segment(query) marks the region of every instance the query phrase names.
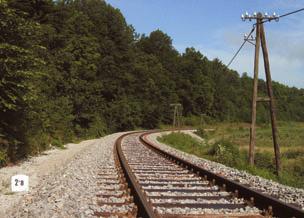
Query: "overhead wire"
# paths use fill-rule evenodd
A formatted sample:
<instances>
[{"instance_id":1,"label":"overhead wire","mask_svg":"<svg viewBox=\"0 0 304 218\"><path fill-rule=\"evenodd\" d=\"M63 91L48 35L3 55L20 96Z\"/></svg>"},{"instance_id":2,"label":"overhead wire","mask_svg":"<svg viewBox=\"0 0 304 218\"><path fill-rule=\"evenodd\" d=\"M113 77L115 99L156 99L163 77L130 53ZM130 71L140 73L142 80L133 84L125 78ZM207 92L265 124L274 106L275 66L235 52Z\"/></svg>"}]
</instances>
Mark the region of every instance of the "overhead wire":
<instances>
[{"instance_id":1,"label":"overhead wire","mask_svg":"<svg viewBox=\"0 0 304 218\"><path fill-rule=\"evenodd\" d=\"M280 18L285 17L299 12L304 11L304 8L303 8L290 12L287 13L279 16L277 17ZM265 20L262 22L261 23L269 22L272 20Z\"/></svg>"},{"instance_id":2,"label":"overhead wire","mask_svg":"<svg viewBox=\"0 0 304 218\"><path fill-rule=\"evenodd\" d=\"M227 66L227 68L229 67L239 53L245 44L248 40L248 39L253 32L255 28L256 24L256 22L253 26L252 30L251 31L248 35L247 38L246 37L243 43L242 43L240 47L229 62L226 66ZM279 16L277 17L280 18L285 17L299 12L304 11L304 8L303 8L290 12L287 13ZM265 20L261 23L269 22L272 20L268 19L266 20Z\"/></svg>"},{"instance_id":3,"label":"overhead wire","mask_svg":"<svg viewBox=\"0 0 304 218\"><path fill-rule=\"evenodd\" d=\"M297 10L284 14L279 16L279 18L286 17L284 16L289 16L289 15L297 13L301 11L304 11L304 8L302 8Z\"/></svg>"},{"instance_id":4,"label":"overhead wire","mask_svg":"<svg viewBox=\"0 0 304 218\"><path fill-rule=\"evenodd\" d=\"M251 35L254 31L255 29L255 24L252 29L244 41L241 45L240 47L234 55L230 61L227 65L228 68L230 65L234 60L245 44Z\"/></svg>"}]
</instances>

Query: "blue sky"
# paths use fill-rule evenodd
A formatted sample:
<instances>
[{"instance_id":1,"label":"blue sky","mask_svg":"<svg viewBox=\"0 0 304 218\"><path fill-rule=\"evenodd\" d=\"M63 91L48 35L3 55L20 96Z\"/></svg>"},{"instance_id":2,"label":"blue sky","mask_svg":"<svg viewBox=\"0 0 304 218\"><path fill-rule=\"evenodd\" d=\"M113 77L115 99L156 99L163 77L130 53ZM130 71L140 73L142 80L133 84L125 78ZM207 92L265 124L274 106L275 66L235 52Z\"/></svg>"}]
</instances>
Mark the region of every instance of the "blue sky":
<instances>
[{"instance_id":1,"label":"blue sky","mask_svg":"<svg viewBox=\"0 0 304 218\"><path fill-rule=\"evenodd\" d=\"M143 33L147 35L152 31L159 29L168 34L173 40L173 45L178 51L182 53L186 47L193 47L200 51L210 59L219 58L223 63L227 64L242 42L245 33L250 32L253 22L241 22L240 15L246 11L250 13L257 11L272 13L283 14L304 7L304 0L223 0L106 0L114 7L119 8L125 17L128 24L132 24L138 33ZM304 10L303 12L283 18L278 22L273 22L265 24L265 28L270 57L271 72L273 79L289 86L304 88ZM230 68L236 70L240 73L246 72L252 76L253 66L254 45L246 44L236 60L231 64ZM259 77L265 78L261 59Z\"/></svg>"}]
</instances>

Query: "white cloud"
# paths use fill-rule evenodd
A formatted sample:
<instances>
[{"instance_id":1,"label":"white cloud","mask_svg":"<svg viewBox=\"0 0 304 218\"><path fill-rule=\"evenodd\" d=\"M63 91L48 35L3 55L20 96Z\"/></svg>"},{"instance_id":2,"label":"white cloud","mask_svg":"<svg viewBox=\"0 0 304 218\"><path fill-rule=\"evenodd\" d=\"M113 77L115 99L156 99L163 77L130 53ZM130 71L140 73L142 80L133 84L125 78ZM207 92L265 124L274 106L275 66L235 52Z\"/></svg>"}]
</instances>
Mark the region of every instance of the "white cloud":
<instances>
[{"instance_id":1,"label":"white cloud","mask_svg":"<svg viewBox=\"0 0 304 218\"><path fill-rule=\"evenodd\" d=\"M280 24L274 22L265 24L266 37L269 54L272 79L280 82L289 86L295 86L303 89L304 87L304 20L293 18L291 20L285 21ZM212 40L209 40L214 43L207 45L208 44L192 45L192 46L199 50L210 59L218 57L224 64L228 63L242 42L244 33L248 32L248 25L241 24L233 26L227 26L217 31L214 35ZM247 43L231 65L230 68L236 70L241 74L247 71L249 75L253 75L254 46ZM262 57L262 50L260 53L260 60L259 77L265 79L263 62ZM181 51L188 46L180 45L176 48Z\"/></svg>"}]
</instances>

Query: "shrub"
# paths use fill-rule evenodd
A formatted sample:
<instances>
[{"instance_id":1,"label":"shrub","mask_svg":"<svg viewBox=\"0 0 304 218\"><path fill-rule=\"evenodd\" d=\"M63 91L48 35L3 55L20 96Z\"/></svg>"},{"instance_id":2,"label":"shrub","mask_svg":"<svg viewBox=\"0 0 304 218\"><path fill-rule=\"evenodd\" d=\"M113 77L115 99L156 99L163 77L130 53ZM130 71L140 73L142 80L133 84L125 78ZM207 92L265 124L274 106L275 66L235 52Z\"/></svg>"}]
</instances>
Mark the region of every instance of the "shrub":
<instances>
[{"instance_id":1,"label":"shrub","mask_svg":"<svg viewBox=\"0 0 304 218\"><path fill-rule=\"evenodd\" d=\"M219 141L210 146L209 150L207 151L207 155L213 156L213 158L214 160L227 165L230 166L241 165L243 160L243 158L239 150L238 146L235 145L228 141L222 140L220 141Z\"/></svg>"},{"instance_id":2,"label":"shrub","mask_svg":"<svg viewBox=\"0 0 304 218\"><path fill-rule=\"evenodd\" d=\"M2 167L6 165L8 161L7 151L6 153L6 151L0 150L0 167Z\"/></svg>"},{"instance_id":3,"label":"shrub","mask_svg":"<svg viewBox=\"0 0 304 218\"><path fill-rule=\"evenodd\" d=\"M86 133L87 137L93 137L91 138L101 137L105 135L107 131L107 128L105 122L101 119L102 118L96 117L92 123L91 123L89 128Z\"/></svg>"},{"instance_id":4,"label":"shrub","mask_svg":"<svg viewBox=\"0 0 304 218\"><path fill-rule=\"evenodd\" d=\"M278 179L279 182L286 185L302 188L304 187L303 173L302 176L302 177L298 175L295 175L295 172L293 172L290 170L283 170L280 175Z\"/></svg>"},{"instance_id":5,"label":"shrub","mask_svg":"<svg viewBox=\"0 0 304 218\"><path fill-rule=\"evenodd\" d=\"M27 140L26 153L28 155L36 155L40 153L49 148L50 140L50 136L45 133L44 134L41 130L40 132L36 132L38 133L34 135L27 135L28 140Z\"/></svg>"},{"instance_id":6,"label":"shrub","mask_svg":"<svg viewBox=\"0 0 304 218\"><path fill-rule=\"evenodd\" d=\"M287 163L290 163L284 167L286 171L291 172L293 172L293 174L299 176L304 177L304 157L300 157L298 158L293 160Z\"/></svg>"},{"instance_id":7,"label":"shrub","mask_svg":"<svg viewBox=\"0 0 304 218\"><path fill-rule=\"evenodd\" d=\"M248 130L243 127L244 126L239 126L238 129L240 131L245 131L246 129L246 131Z\"/></svg>"},{"instance_id":8,"label":"shrub","mask_svg":"<svg viewBox=\"0 0 304 218\"><path fill-rule=\"evenodd\" d=\"M274 159L273 155L269 152L265 152L261 153L262 152L256 152L255 157L255 166L259 168L262 168L271 170L275 170L274 167Z\"/></svg>"},{"instance_id":9,"label":"shrub","mask_svg":"<svg viewBox=\"0 0 304 218\"><path fill-rule=\"evenodd\" d=\"M198 128L196 132L194 133L203 138L208 138L208 134L207 131L206 131L202 128Z\"/></svg>"},{"instance_id":10,"label":"shrub","mask_svg":"<svg viewBox=\"0 0 304 218\"><path fill-rule=\"evenodd\" d=\"M194 115L186 117L183 118L184 124L184 125L189 126L196 126L200 125L200 118L197 116L192 116Z\"/></svg>"},{"instance_id":11,"label":"shrub","mask_svg":"<svg viewBox=\"0 0 304 218\"><path fill-rule=\"evenodd\" d=\"M282 155L282 158L293 159L295 159L296 158L304 155L304 151L299 149L295 149L297 150L289 150L285 151Z\"/></svg>"},{"instance_id":12,"label":"shrub","mask_svg":"<svg viewBox=\"0 0 304 218\"><path fill-rule=\"evenodd\" d=\"M219 140L221 141L218 141L213 144L208 152L209 155L221 155L227 152L238 155L239 154L239 150L238 146L235 145L228 141L224 140Z\"/></svg>"},{"instance_id":13,"label":"shrub","mask_svg":"<svg viewBox=\"0 0 304 218\"><path fill-rule=\"evenodd\" d=\"M6 165L9 159L8 156L7 151L9 146L9 142L6 139L2 138L3 136L0 132L0 167L2 167ZM0 130L1 132L1 128Z\"/></svg>"},{"instance_id":14,"label":"shrub","mask_svg":"<svg viewBox=\"0 0 304 218\"><path fill-rule=\"evenodd\" d=\"M53 139L52 144L52 145L62 149L66 149L65 148L61 140L59 139Z\"/></svg>"}]
</instances>

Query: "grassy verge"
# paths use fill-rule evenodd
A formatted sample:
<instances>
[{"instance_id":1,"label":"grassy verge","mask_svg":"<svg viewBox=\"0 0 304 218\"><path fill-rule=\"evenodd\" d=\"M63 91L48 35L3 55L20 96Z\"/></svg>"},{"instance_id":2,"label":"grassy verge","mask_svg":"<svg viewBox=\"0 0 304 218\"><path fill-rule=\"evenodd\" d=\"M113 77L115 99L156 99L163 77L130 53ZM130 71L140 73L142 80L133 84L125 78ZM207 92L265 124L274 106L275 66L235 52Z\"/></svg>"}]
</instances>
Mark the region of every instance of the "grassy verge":
<instances>
[{"instance_id":1,"label":"grassy verge","mask_svg":"<svg viewBox=\"0 0 304 218\"><path fill-rule=\"evenodd\" d=\"M173 133L160 137L158 140L175 148L188 153L227 165L228 166L243 170L262 177L276 181L283 184L295 187L304 188L304 153L302 150L286 149L282 149L282 165L283 169L280 176L276 176L274 166L273 154L267 149L257 149L255 160L255 167L248 166L247 150L230 139L232 133L224 138L220 137L216 137L221 131L218 129L210 132L204 131L200 134L204 136L207 142L200 142L188 135L181 133Z\"/></svg>"}]
</instances>

